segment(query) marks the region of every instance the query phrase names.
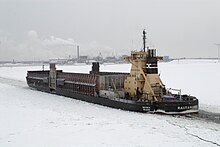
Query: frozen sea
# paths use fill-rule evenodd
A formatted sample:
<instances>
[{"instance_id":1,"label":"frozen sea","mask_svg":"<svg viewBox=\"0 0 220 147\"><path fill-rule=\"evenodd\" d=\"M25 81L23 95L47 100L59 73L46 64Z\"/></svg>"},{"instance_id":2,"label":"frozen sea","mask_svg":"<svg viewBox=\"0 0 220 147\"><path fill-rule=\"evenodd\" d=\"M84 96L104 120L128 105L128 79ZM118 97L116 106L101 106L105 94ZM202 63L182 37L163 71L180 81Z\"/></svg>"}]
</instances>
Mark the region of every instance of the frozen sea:
<instances>
[{"instance_id":1,"label":"frozen sea","mask_svg":"<svg viewBox=\"0 0 220 147\"><path fill-rule=\"evenodd\" d=\"M25 81L27 70L38 70L43 68L40 66L10 66L4 67L0 65L0 146L5 147L31 147L36 147L43 146L47 147L80 146L129 146L133 147L164 146L179 146L177 147L194 146L206 147L213 146L220 146L220 124L203 119L174 115L170 115L148 114L124 111L97 105L68 98L32 90L28 87ZM159 69L160 75L162 80L167 87L182 89L182 92L196 96L200 102L200 109L208 112L212 112L220 116L220 63L210 60L182 60L166 63L159 63ZM104 71L130 72L130 64L118 64L116 65L101 65L100 69ZM81 72L88 73L91 67L90 65L76 65L74 66L57 66L57 69L61 69L70 72ZM48 69L48 65L44 68Z\"/></svg>"}]
</instances>

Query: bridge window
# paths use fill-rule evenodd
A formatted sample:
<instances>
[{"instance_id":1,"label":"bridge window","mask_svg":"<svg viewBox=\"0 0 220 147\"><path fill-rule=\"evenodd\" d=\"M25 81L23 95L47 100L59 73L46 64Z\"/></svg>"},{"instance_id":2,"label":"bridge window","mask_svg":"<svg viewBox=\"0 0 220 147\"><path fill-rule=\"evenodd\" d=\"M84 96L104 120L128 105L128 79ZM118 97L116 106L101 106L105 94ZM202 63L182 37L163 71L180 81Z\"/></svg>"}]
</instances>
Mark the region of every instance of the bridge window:
<instances>
[{"instance_id":1,"label":"bridge window","mask_svg":"<svg viewBox=\"0 0 220 147\"><path fill-rule=\"evenodd\" d=\"M133 54L133 58L143 58L143 55L141 54Z\"/></svg>"}]
</instances>

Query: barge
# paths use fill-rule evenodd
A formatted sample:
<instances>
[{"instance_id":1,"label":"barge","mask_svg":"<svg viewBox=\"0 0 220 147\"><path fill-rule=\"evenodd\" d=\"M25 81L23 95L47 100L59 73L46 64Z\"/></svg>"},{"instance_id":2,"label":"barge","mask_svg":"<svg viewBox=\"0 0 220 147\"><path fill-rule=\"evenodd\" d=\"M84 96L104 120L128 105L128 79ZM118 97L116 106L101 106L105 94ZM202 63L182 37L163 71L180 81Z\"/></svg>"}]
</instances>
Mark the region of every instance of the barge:
<instances>
[{"instance_id":1,"label":"barge","mask_svg":"<svg viewBox=\"0 0 220 147\"><path fill-rule=\"evenodd\" d=\"M124 59L132 64L130 73L111 72L101 72L99 69L99 63L95 61L92 65L92 70L88 74L63 72L62 70L57 70L55 63L50 63L50 70L28 71L26 79L28 86L41 91L64 96L92 103L110 107L125 110L139 112L161 113L168 114L177 114L198 113L198 100L196 97L188 95L182 95L180 90L174 94L171 89L167 89L160 78L158 71L158 61L162 58L157 56L156 55L156 49L146 48L146 33L144 29L143 34L143 48L139 51L132 51L130 56Z\"/></svg>"}]
</instances>

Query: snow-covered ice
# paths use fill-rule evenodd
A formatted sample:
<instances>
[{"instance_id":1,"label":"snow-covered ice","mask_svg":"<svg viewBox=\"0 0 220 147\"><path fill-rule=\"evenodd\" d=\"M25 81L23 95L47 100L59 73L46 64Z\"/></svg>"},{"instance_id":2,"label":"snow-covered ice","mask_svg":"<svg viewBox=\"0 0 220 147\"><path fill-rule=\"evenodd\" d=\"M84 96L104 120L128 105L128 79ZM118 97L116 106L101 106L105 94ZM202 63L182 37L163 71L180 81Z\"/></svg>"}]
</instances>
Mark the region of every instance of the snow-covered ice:
<instances>
[{"instance_id":1,"label":"snow-covered ice","mask_svg":"<svg viewBox=\"0 0 220 147\"><path fill-rule=\"evenodd\" d=\"M43 146L112 146L187 146L220 146L220 124L200 119L189 118L182 116L174 116L138 113L119 110L101 106L64 97L32 90L26 85L25 78L27 70L43 69L41 66L30 66L26 67L0 67L0 146L8 147L9 146L18 146L27 147L32 146L36 147ZM200 109L213 112L220 113L220 88L217 83L220 83L220 63L210 62L175 61L168 63L160 63L160 73L163 81L167 87L181 88L184 93L189 93L199 98L200 102ZM130 64L123 64L119 65L101 65L101 70L108 71L114 71L129 72L130 68ZM71 72L82 72L86 73L90 70L91 66L86 65L82 66L59 66L56 68Z\"/></svg>"}]
</instances>

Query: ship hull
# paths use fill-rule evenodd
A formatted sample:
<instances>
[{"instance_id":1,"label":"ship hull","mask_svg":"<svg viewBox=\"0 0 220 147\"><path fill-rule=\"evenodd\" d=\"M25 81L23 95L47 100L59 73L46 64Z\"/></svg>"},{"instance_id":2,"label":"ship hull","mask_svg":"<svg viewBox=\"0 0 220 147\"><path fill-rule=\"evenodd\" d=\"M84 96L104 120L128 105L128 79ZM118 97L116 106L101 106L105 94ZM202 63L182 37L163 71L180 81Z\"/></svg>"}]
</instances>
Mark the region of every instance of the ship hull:
<instances>
[{"instance_id":1,"label":"ship hull","mask_svg":"<svg viewBox=\"0 0 220 147\"><path fill-rule=\"evenodd\" d=\"M91 103L98 104L100 105L118 109L131 111L140 112L160 113L167 114L180 114L193 113L197 113L198 111L198 100L184 101L157 102L147 101L142 101L125 99L117 98L107 98L98 96L96 97L74 92L61 88L57 88L56 91L51 91L49 87L39 86L28 84L29 86L30 87L35 89L41 91L53 94L55 94L68 97L79 100L85 101Z\"/></svg>"}]
</instances>

